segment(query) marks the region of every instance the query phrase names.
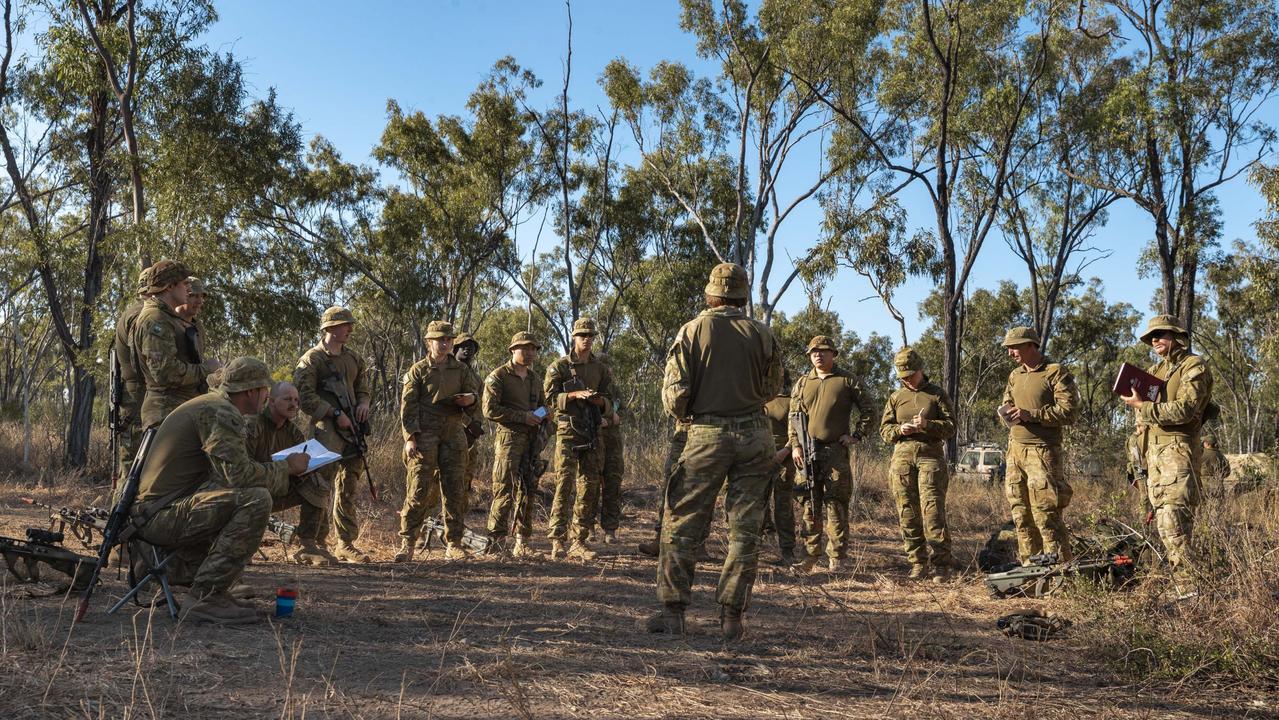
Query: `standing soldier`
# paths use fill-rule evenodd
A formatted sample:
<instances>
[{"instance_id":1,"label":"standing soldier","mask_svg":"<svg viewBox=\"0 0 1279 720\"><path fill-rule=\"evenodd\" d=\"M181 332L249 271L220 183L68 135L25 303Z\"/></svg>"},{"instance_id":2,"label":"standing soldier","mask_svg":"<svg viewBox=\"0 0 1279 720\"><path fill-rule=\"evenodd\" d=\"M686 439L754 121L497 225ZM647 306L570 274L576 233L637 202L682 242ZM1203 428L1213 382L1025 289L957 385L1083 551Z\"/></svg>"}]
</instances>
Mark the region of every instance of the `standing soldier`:
<instances>
[{"instance_id":1,"label":"standing soldier","mask_svg":"<svg viewBox=\"0 0 1279 720\"><path fill-rule=\"evenodd\" d=\"M149 267L139 273L137 292L137 301L127 306L116 322L113 346L122 388L119 412L120 428L117 432L119 474L122 478L127 474L136 450L136 444L142 429L140 410L145 390L144 378L140 360L134 351L133 341L135 324L143 309L145 301L153 284L153 269Z\"/></svg>"},{"instance_id":2,"label":"standing soldier","mask_svg":"<svg viewBox=\"0 0 1279 720\"><path fill-rule=\"evenodd\" d=\"M624 448L624 438L621 426L621 404L617 400L618 391L614 385L614 405L613 412L606 425L601 429L600 438L604 446L603 453L601 500L599 512L599 524L603 533L603 543L614 544L617 540L616 533L620 526L621 516L621 487L625 471Z\"/></svg>"},{"instance_id":3,"label":"standing soldier","mask_svg":"<svg viewBox=\"0 0 1279 720\"><path fill-rule=\"evenodd\" d=\"M602 481L603 445L599 439L599 432L612 414L612 372L591 351L597 333L595 320L583 317L573 323L573 351L551 363L546 372L544 390L548 405L554 409L557 429L555 459L556 481L548 534L552 543L551 556L553 560L563 555L563 542L570 533L569 521L572 516L571 541L568 555L588 562L598 556L589 546L588 538L595 521Z\"/></svg>"},{"instance_id":4,"label":"standing soldier","mask_svg":"<svg viewBox=\"0 0 1279 720\"><path fill-rule=\"evenodd\" d=\"M1202 467L1204 480L1209 491L1220 497L1225 497L1225 481L1232 471L1229 462L1225 456L1218 448L1218 442L1216 436L1210 432L1203 436Z\"/></svg>"},{"instance_id":5,"label":"standing soldier","mask_svg":"<svg viewBox=\"0 0 1279 720\"><path fill-rule=\"evenodd\" d=\"M133 345L146 388L141 407L142 428L161 422L175 407L207 390L206 376L222 366L216 359L202 359L186 332L187 324L175 311L188 300L187 268L180 263L163 259L152 267L152 284L146 289L150 295L134 324Z\"/></svg>"},{"instance_id":6,"label":"standing soldier","mask_svg":"<svg viewBox=\"0 0 1279 720\"><path fill-rule=\"evenodd\" d=\"M301 475L290 475L284 494L273 493L272 513L299 506L300 519L296 535L301 546L292 559L299 563L320 566L332 565L337 561L317 539L323 535L328 522L328 505L330 501L328 486L319 476L318 471ZM305 441L304 435L294 421L300 410L299 392L291 382L281 381L272 386L266 405L260 413L246 419L246 440L250 455L256 462L269 463L274 453L296 446Z\"/></svg>"},{"instance_id":7,"label":"standing soldier","mask_svg":"<svg viewBox=\"0 0 1279 720\"><path fill-rule=\"evenodd\" d=\"M813 492L801 494L800 501L803 511L803 535L807 554L801 565L803 571L811 571L820 559L824 517L828 562L830 572L838 571L847 553L849 526L849 509L853 488L849 454L849 447L860 440L869 429L873 410L870 400L857 379L835 363L838 350L830 337L818 335L811 339L806 351L814 368L797 381L791 395L791 414L803 413L807 414L809 435L817 447L818 468L804 468L804 454L794 427L790 428L789 438L793 461L797 467L805 470L808 482L816 485L818 502L814 503ZM851 413L855 408L860 414L855 428L851 426Z\"/></svg>"},{"instance_id":8,"label":"standing soldier","mask_svg":"<svg viewBox=\"0 0 1279 720\"><path fill-rule=\"evenodd\" d=\"M532 371L540 346L530 332L518 332L512 337L508 350L512 356L510 362L494 369L484 381L483 414L498 427L494 441L494 459L491 483L493 498L488 518L487 528L490 538L499 541L507 535L513 512L516 538L511 551L516 558L536 555L529 544L532 533L532 514L539 433L547 417L543 388Z\"/></svg>"},{"instance_id":9,"label":"standing soldier","mask_svg":"<svg viewBox=\"0 0 1279 720\"><path fill-rule=\"evenodd\" d=\"M793 495L795 468L789 443L789 418L790 412L789 377L784 377L779 393L765 404L764 411L770 423L775 448L774 461L777 468L770 481L768 492L774 530L777 534L781 564L789 566L795 563L794 549L796 542Z\"/></svg>"},{"instance_id":10,"label":"standing soldier","mask_svg":"<svg viewBox=\"0 0 1279 720\"><path fill-rule=\"evenodd\" d=\"M922 360L912 348L906 346L893 357L896 373L903 386L890 395L881 417L880 436L894 448L889 469L889 485L895 497L906 555L911 564L910 578L920 579L930 567L936 580L947 579L952 564L951 547L946 518L946 495L948 487L948 469L944 453L944 442L954 436L956 430L952 405L944 390L925 375Z\"/></svg>"},{"instance_id":11,"label":"standing soldier","mask_svg":"<svg viewBox=\"0 0 1279 720\"><path fill-rule=\"evenodd\" d=\"M779 391L782 375L780 354L771 330L742 311L749 296L750 282L743 267L724 262L713 269L705 293L708 308L681 328L668 354L662 390L664 410L675 419L691 417L686 445L667 480L662 536L657 575L657 595L664 608L647 622L649 632L683 633L685 609L689 603L697 553L706 536L720 489L728 482L725 499L729 528L729 544L717 590L723 640L738 641L744 633L742 618L756 576L759 538L775 451L762 406Z\"/></svg>"},{"instance_id":12,"label":"standing soldier","mask_svg":"<svg viewBox=\"0 0 1279 720\"><path fill-rule=\"evenodd\" d=\"M429 323L427 332L428 356L413 365L403 379L401 395L401 419L404 441L404 461L407 471L407 491L401 514L400 531L401 545L394 559L399 563L412 559L416 539L436 493L442 497L446 547L445 559L466 559L470 555L461 544L464 528L465 490L464 482L466 443L464 427L470 419L466 409L477 403L479 386L474 382L474 372L452 354L454 340L457 334L450 322L437 320Z\"/></svg>"},{"instance_id":13,"label":"standing soldier","mask_svg":"<svg viewBox=\"0 0 1279 720\"><path fill-rule=\"evenodd\" d=\"M370 414L370 386L364 359L346 347L356 322L352 313L344 307L334 306L324 310L321 326L323 339L301 357L293 373L293 382L299 393L301 409L311 417L313 437L331 451L347 457L318 471L323 483L323 492L332 494L332 522L338 536L334 554L338 559L348 562L368 562L368 556L353 545L360 535L354 500L366 459L358 454L357 433L363 432L360 425L367 422ZM324 522L316 542L322 546L328 533L328 523ZM343 411L343 405L354 410Z\"/></svg>"},{"instance_id":14,"label":"standing soldier","mask_svg":"<svg viewBox=\"0 0 1279 720\"><path fill-rule=\"evenodd\" d=\"M1124 397L1125 404L1136 410L1137 420L1147 425L1146 458L1149 498L1179 593L1184 597L1194 594L1192 573L1195 559L1191 542L1194 512L1200 501L1201 428L1204 421L1214 419L1216 408L1211 401L1213 381L1209 368L1201 357L1189 352L1189 336L1173 315L1158 315L1151 319L1140 340L1151 345L1160 360L1148 371L1165 382L1155 402L1143 400L1135 391Z\"/></svg>"},{"instance_id":15,"label":"standing soldier","mask_svg":"<svg viewBox=\"0 0 1279 720\"><path fill-rule=\"evenodd\" d=\"M1061 365L1050 361L1040 351L1040 338L1032 328L1019 326L1009 330L1002 342L1008 354L1018 365L1010 374L998 415L1009 428L1005 490L1017 536L1019 558L1024 565L1031 557L1042 553L1055 554L1062 563L1072 559L1070 536L1062 515L1074 494L1063 470L1062 428L1073 423L1078 413L1079 396L1073 376Z\"/></svg>"},{"instance_id":16,"label":"standing soldier","mask_svg":"<svg viewBox=\"0 0 1279 720\"><path fill-rule=\"evenodd\" d=\"M464 486L462 515L465 516L469 506L470 496L479 467L479 439L484 433L481 402L476 402L465 409L467 423L464 429L467 447L464 457ZM480 389L483 385L481 375L474 369L474 363L480 349L478 341L469 333L461 333L454 341L454 355L470 372L473 386Z\"/></svg>"}]
</instances>

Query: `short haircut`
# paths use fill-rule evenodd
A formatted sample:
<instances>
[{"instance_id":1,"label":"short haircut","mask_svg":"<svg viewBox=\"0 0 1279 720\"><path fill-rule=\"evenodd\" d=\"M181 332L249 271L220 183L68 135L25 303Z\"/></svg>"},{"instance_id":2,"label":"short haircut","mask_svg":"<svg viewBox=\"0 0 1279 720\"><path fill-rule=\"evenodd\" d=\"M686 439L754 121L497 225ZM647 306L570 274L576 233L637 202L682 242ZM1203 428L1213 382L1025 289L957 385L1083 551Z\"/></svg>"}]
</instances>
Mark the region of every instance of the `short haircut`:
<instances>
[{"instance_id":1,"label":"short haircut","mask_svg":"<svg viewBox=\"0 0 1279 720\"><path fill-rule=\"evenodd\" d=\"M291 388L295 390L297 389L290 381L279 381L272 386L270 392L270 397L274 399L279 397L285 390Z\"/></svg>"}]
</instances>

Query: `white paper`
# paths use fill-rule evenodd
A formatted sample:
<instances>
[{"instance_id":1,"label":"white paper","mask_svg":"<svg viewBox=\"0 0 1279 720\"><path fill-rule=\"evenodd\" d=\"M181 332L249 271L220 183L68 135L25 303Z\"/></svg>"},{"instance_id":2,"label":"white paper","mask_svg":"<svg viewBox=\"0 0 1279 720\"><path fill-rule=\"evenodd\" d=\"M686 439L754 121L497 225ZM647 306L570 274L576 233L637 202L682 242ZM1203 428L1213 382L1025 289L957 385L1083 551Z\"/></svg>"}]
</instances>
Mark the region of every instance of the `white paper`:
<instances>
[{"instance_id":1,"label":"white paper","mask_svg":"<svg viewBox=\"0 0 1279 720\"><path fill-rule=\"evenodd\" d=\"M330 450L316 439L311 439L302 443L275 453L271 456L272 460L284 460L290 455L295 453L304 452L311 456L306 472L309 473L341 459L341 455Z\"/></svg>"}]
</instances>

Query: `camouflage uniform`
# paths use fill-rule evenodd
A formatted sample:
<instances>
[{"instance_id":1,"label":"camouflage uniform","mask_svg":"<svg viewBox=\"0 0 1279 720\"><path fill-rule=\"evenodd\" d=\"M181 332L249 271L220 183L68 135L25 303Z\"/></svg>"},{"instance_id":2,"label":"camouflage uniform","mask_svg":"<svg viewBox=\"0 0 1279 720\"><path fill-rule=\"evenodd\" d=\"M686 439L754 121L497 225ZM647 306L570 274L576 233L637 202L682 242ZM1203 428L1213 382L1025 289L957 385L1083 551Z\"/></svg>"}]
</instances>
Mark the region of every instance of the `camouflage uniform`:
<instances>
[{"instance_id":1,"label":"camouflage uniform","mask_svg":"<svg viewBox=\"0 0 1279 720\"><path fill-rule=\"evenodd\" d=\"M328 524L329 486L314 472L301 477L289 476L287 491L282 495L273 495L272 512L277 512L299 506L300 518L296 537L303 543L315 542L317 538L322 536ZM246 443L251 457L258 462L270 462L272 454L303 443L306 437L293 421L287 419L278 427L268 406L261 412L246 420Z\"/></svg>"},{"instance_id":2,"label":"camouflage uniform","mask_svg":"<svg viewBox=\"0 0 1279 720\"><path fill-rule=\"evenodd\" d=\"M604 453L603 446L598 437L600 417L609 417L612 411L611 400L613 394L611 369L594 356L583 360L571 353L558 359L549 366L545 374L544 391L548 405L554 412L556 423L556 446L554 458L556 482L549 522L548 537L553 541L562 541L570 535L574 545L585 546L595 521L595 514L599 506ZM568 393L574 389L594 390L605 400L602 408L594 407L588 400L569 400ZM595 324L591 318L581 318L574 324L573 335L596 335ZM572 530L569 525L571 513Z\"/></svg>"},{"instance_id":3,"label":"camouflage uniform","mask_svg":"<svg viewBox=\"0 0 1279 720\"><path fill-rule=\"evenodd\" d=\"M212 371L210 364L201 360L186 333L186 322L181 318L159 298L149 296L133 325L133 345L146 388L141 407L142 427L148 427L161 421L168 413L187 400L197 396L205 385L207 375ZM185 281L188 272L181 264L170 261L162 261L153 266L155 275L150 293L158 293L177 282Z\"/></svg>"},{"instance_id":4,"label":"camouflage uniform","mask_svg":"<svg viewBox=\"0 0 1279 720\"><path fill-rule=\"evenodd\" d=\"M1170 331L1178 337L1178 343L1168 355L1149 369L1150 373L1165 381L1156 402L1143 401L1136 409L1137 421L1147 425L1146 460L1149 499L1155 513L1156 523L1174 573L1183 576L1194 564L1194 554L1191 542L1194 513L1201 499L1200 474L1201 451L1200 430L1212 398L1213 376L1204 360L1186 349L1187 335L1172 315L1158 315L1151 319L1140 340L1149 344L1157 332Z\"/></svg>"},{"instance_id":5,"label":"camouflage uniform","mask_svg":"<svg viewBox=\"0 0 1279 720\"><path fill-rule=\"evenodd\" d=\"M406 451L402 456L407 470L407 492L401 513L400 538L410 546L417 538L427 513L437 495L442 496L446 541L451 547L460 545L464 528L465 490L463 465L466 452L466 440L463 428L469 418L464 409L456 404L454 397L460 394L474 394L479 400L479 389L469 368L450 354L438 366L428 357L415 363L403 377L401 395L401 422L404 440L414 439L420 457L410 457ZM433 320L428 327L427 339L455 338L456 334L451 323Z\"/></svg>"},{"instance_id":6,"label":"camouflage uniform","mask_svg":"<svg viewBox=\"0 0 1279 720\"><path fill-rule=\"evenodd\" d=\"M726 507L728 516L729 544L718 584L717 599L721 607L721 629L725 640L737 640L743 632L741 617L747 605L757 570L759 541L770 478L775 470L772 458L774 447L763 405L780 391L782 364L778 347L769 327L747 316L741 308L728 305L705 310L680 329L668 354L662 390L664 410L675 419L691 417L686 444L667 480L662 538L657 574L657 595L665 609L648 622L650 632L681 632L684 610L690 600L697 553L707 535L718 495L727 478ZM749 281L742 267L724 262L712 271L705 295L743 301L749 295Z\"/></svg>"},{"instance_id":7,"label":"camouflage uniform","mask_svg":"<svg viewBox=\"0 0 1279 720\"><path fill-rule=\"evenodd\" d=\"M197 317L193 317L188 320L184 320L186 326L184 331L196 362L202 362L205 355L205 349L203 329ZM188 277L187 281L189 288L188 297L206 296L206 289L204 283L198 277ZM197 394L206 393L209 387L207 379L197 384Z\"/></svg>"},{"instance_id":8,"label":"camouflage uniform","mask_svg":"<svg viewBox=\"0 0 1279 720\"><path fill-rule=\"evenodd\" d=\"M818 483L820 504L815 506L810 492L797 493L803 512L802 532L808 558L816 558L822 554L823 514L827 544L826 553L836 564L847 555L849 527L849 504L852 497L854 481L850 465L849 449L839 439L848 434L859 440L868 431L874 411L867 394L856 379L836 364L828 375L820 378L815 368L799 378L791 394L790 413L806 412L808 416L809 432L817 444L819 477L808 479ZM821 349L837 350L829 337L815 336L805 352ZM789 430L789 445L796 448L800 443L792 426ZM851 413L855 408L859 415L855 430L850 426Z\"/></svg>"},{"instance_id":9,"label":"camouflage uniform","mask_svg":"<svg viewBox=\"0 0 1279 720\"><path fill-rule=\"evenodd\" d=\"M792 459L788 456L776 469L770 479L768 497L774 528L777 534L779 550L784 560L792 559L796 541L796 530L794 512L794 490L795 467ZM763 408L769 421L775 450L789 450L789 423L790 401L788 390L784 388L782 393L768 401Z\"/></svg>"},{"instance_id":10,"label":"camouflage uniform","mask_svg":"<svg viewBox=\"0 0 1279 720\"><path fill-rule=\"evenodd\" d=\"M1223 453L1218 449L1216 436L1209 434L1203 436L1204 448L1202 452L1201 466L1205 487L1219 498L1225 495L1225 481L1231 473L1231 468L1229 462Z\"/></svg>"},{"instance_id":11,"label":"camouflage uniform","mask_svg":"<svg viewBox=\"0 0 1279 720\"><path fill-rule=\"evenodd\" d=\"M1073 376L1062 366L1044 357L1035 369L1020 365L1011 372L1003 397L1002 405L1013 405L1030 413L1031 420L1010 425L1005 490L1017 534L1019 557L1024 564L1032 555L1055 552L1062 561L1072 558L1070 538L1062 513L1074 494L1063 470L1062 428L1073 423L1078 413L1079 396ZM1040 345L1039 337L1031 328L1015 327L1006 334L1003 344L1005 348L1028 343Z\"/></svg>"},{"instance_id":12,"label":"camouflage uniform","mask_svg":"<svg viewBox=\"0 0 1279 720\"><path fill-rule=\"evenodd\" d=\"M620 426L611 422L600 430L600 438L603 445L603 454L601 500L599 515L599 524L607 540L619 529L621 520L621 489L625 471L624 448L624 432ZM615 407L614 416L620 414L620 407Z\"/></svg>"},{"instance_id":13,"label":"camouflage uniform","mask_svg":"<svg viewBox=\"0 0 1279 720\"><path fill-rule=\"evenodd\" d=\"M470 497L479 468L479 439L484 433L481 403L477 397L477 402L464 409L467 419L466 431L467 449L463 456L463 469L464 487L462 512L464 516L468 512ZM474 367L474 355L468 361L459 360L471 373L473 385L477 388L483 388L483 379ZM477 353L479 349L479 343L469 333L462 333L455 340L455 357L457 348L467 343L475 344Z\"/></svg>"},{"instance_id":14,"label":"camouflage uniform","mask_svg":"<svg viewBox=\"0 0 1279 720\"><path fill-rule=\"evenodd\" d=\"M266 386L271 380L265 365L251 358L238 358L226 367L224 384L215 391L190 400L169 414L158 430L144 469L132 515L142 540L175 551L178 559L199 567L191 584L193 596L224 592L234 583L259 545L270 513L272 494L287 491L287 463L283 461L264 463L254 461L246 451L244 419L229 398L234 393Z\"/></svg>"},{"instance_id":15,"label":"camouflage uniform","mask_svg":"<svg viewBox=\"0 0 1279 720\"><path fill-rule=\"evenodd\" d=\"M136 446L142 430L141 419L141 405L145 391L145 383L140 361L133 349L134 326L142 310L154 276L152 268L148 267L139 274L137 294L138 300L127 307L117 320L113 343L122 389L120 401L119 419L122 426L117 435L119 475L125 477L136 453Z\"/></svg>"},{"instance_id":16,"label":"camouflage uniform","mask_svg":"<svg viewBox=\"0 0 1279 720\"><path fill-rule=\"evenodd\" d=\"M354 455L357 447L353 438L343 437L347 432L338 428L335 414L339 407L338 397L328 386L329 377L336 377L338 386L347 396L352 410L370 399L370 385L364 359L344 345L339 355L329 356L322 341L302 355L293 372L293 382L298 390L301 408L311 419L313 437L334 453L353 456L327 466L317 472L317 478L324 493L332 495L332 520L340 544L350 545L359 537L359 529L355 501L365 460L362 456ZM353 315L347 309L335 306L326 310L322 319L321 329L355 322ZM327 523L316 541L323 543L328 533Z\"/></svg>"},{"instance_id":17,"label":"camouflage uniform","mask_svg":"<svg viewBox=\"0 0 1279 720\"><path fill-rule=\"evenodd\" d=\"M533 532L533 503L536 478L532 478L531 487L524 487L520 473L530 446L544 426L530 426L524 422L526 415L546 405L544 392L532 368L525 369L525 377L520 378L515 362L511 361L493 370L484 381L483 402L483 416L497 427L494 442L494 459L491 484L493 497L486 526L490 537L497 539L507 536L514 515L515 533L525 544ZM532 334L522 331L512 338L508 352L522 345L540 346Z\"/></svg>"},{"instance_id":18,"label":"camouflage uniform","mask_svg":"<svg viewBox=\"0 0 1279 720\"><path fill-rule=\"evenodd\" d=\"M955 435L954 414L950 400L940 386L924 377L917 389L904 385L890 395L881 417L880 437L893 448L888 480L897 505L905 552L913 566L920 569L930 564L943 570L952 564L951 545L946 516L946 496L948 488L949 472L945 457L944 442ZM897 353L894 362L898 378L904 380L923 368L922 361L912 348L907 347ZM925 420L923 429L908 435L902 433L903 425L912 424L917 415Z\"/></svg>"}]
</instances>

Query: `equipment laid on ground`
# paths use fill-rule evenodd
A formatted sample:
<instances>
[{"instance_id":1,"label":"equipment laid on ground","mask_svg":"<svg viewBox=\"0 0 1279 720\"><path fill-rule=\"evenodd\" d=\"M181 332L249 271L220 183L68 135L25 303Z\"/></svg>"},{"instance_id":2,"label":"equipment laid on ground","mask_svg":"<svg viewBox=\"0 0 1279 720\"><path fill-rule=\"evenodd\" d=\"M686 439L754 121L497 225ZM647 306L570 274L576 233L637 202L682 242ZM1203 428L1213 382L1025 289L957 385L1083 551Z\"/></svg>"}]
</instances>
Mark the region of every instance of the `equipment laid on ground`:
<instances>
[{"instance_id":1,"label":"equipment laid on ground","mask_svg":"<svg viewBox=\"0 0 1279 720\"><path fill-rule=\"evenodd\" d=\"M429 549L433 543L438 541L442 547L445 543L445 525L438 517L428 516L424 523L425 536L423 546ZM461 545L477 553L485 553L489 550L490 540L487 536L480 535L468 529L464 529L461 541Z\"/></svg>"},{"instance_id":2,"label":"equipment laid on ground","mask_svg":"<svg viewBox=\"0 0 1279 720\"><path fill-rule=\"evenodd\" d=\"M80 592L88 587L94 575L94 558L73 553L61 546L64 539L63 533L29 527L26 531L26 540L4 537L0 537L0 553L11 574L22 584L48 583L53 586L53 595L70 590ZM46 568L66 577L55 583L41 571Z\"/></svg>"}]
</instances>

